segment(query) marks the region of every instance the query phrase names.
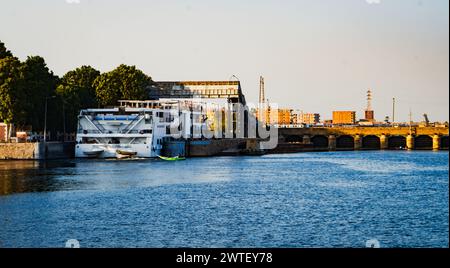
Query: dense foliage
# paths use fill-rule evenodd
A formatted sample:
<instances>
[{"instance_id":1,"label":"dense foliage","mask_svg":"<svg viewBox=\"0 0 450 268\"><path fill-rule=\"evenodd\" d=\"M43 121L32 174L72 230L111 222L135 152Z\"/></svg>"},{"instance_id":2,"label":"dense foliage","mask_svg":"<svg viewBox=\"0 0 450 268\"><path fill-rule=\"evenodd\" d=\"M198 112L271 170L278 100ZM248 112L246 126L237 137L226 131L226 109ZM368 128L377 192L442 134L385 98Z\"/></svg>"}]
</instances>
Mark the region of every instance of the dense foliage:
<instances>
[{"instance_id":1,"label":"dense foliage","mask_svg":"<svg viewBox=\"0 0 450 268\"><path fill-rule=\"evenodd\" d=\"M148 88L153 82L151 78L134 66L121 65L109 72L103 73L89 66L82 66L68 72L61 78L54 75L41 56L29 56L24 62L20 62L0 40L0 121L20 128L25 127L31 127L33 131L41 132L44 128L45 116L45 106L47 102L47 130L72 132L76 131L77 116L80 109L96 107L115 106L120 99L143 100L148 98Z\"/></svg>"},{"instance_id":2,"label":"dense foliage","mask_svg":"<svg viewBox=\"0 0 450 268\"><path fill-rule=\"evenodd\" d=\"M99 103L104 106L112 106L116 104L118 100L141 100L147 98L147 89L152 83L152 79L141 71L135 68L135 66L128 66L123 64L112 71L101 75L94 81L94 85Z\"/></svg>"},{"instance_id":3,"label":"dense foliage","mask_svg":"<svg viewBox=\"0 0 450 268\"><path fill-rule=\"evenodd\" d=\"M61 99L65 117L66 129L68 132L72 132L76 130L77 116L81 109L97 107L97 101L93 84L96 78L100 75L99 71L89 66L83 66L72 71L67 72L61 79L56 89L56 93Z\"/></svg>"}]
</instances>

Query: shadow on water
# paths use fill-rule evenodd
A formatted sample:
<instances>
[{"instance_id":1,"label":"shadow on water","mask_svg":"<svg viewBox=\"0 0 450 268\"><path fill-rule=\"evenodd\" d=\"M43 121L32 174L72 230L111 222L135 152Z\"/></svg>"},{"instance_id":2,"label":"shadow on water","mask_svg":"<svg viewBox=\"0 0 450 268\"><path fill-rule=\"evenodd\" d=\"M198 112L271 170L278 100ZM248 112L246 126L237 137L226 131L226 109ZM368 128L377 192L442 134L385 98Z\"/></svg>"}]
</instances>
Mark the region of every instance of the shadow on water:
<instances>
[{"instance_id":1,"label":"shadow on water","mask_svg":"<svg viewBox=\"0 0 450 268\"><path fill-rule=\"evenodd\" d=\"M62 182L55 179L55 174L54 170L58 168L71 168L75 167L75 163L68 161L36 161L22 160L13 161L10 160L6 161L0 161L0 196L2 196L19 193L34 192L43 192L59 190L67 187L68 182ZM74 180L72 183L77 183Z\"/></svg>"}]
</instances>

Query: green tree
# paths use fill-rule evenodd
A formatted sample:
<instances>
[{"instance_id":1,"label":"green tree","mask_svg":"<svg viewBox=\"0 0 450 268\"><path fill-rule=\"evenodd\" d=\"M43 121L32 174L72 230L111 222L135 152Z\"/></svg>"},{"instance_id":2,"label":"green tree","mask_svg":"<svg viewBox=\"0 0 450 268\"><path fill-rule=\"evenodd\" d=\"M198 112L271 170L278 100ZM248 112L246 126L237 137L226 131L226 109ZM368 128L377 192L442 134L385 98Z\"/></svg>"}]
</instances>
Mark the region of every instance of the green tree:
<instances>
[{"instance_id":1,"label":"green tree","mask_svg":"<svg viewBox=\"0 0 450 268\"><path fill-rule=\"evenodd\" d=\"M62 125L62 114L58 107L57 99L48 99L49 98L55 95L55 91L58 80L58 77L54 75L52 71L50 71L42 57L38 56L31 56L22 64L21 71L23 82L24 82L26 98L26 104L27 124L32 126L33 131L41 131L44 129L45 113L45 108L46 98L48 103L47 123L47 128L53 131L60 130Z\"/></svg>"},{"instance_id":2,"label":"green tree","mask_svg":"<svg viewBox=\"0 0 450 268\"><path fill-rule=\"evenodd\" d=\"M8 50L7 49L4 44L0 39L0 59L3 59L7 57L13 57L12 53Z\"/></svg>"},{"instance_id":3,"label":"green tree","mask_svg":"<svg viewBox=\"0 0 450 268\"><path fill-rule=\"evenodd\" d=\"M20 126L24 125L26 121L25 94L24 85L20 70L21 68L21 63L17 58L8 56L0 60L0 120L7 124L7 135L10 137L13 124Z\"/></svg>"},{"instance_id":4,"label":"green tree","mask_svg":"<svg viewBox=\"0 0 450 268\"><path fill-rule=\"evenodd\" d=\"M152 79L134 66L122 65L110 72L108 72L101 75L93 82L96 90L96 95L98 103L103 106L112 106L117 105L117 101L121 99L134 100L144 100L148 98L148 88L153 83Z\"/></svg>"},{"instance_id":5,"label":"green tree","mask_svg":"<svg viewBox=\"0 0 450 268\"><path fill-rule=\"evenodd\" d=\"M68 72L62 77L56 90L57 95L60 96L64 103L64 111L66 127L66 131L71 132L76 131L77 121L77 117L81 109L97 107L97 104L95 90L93 84L96 78L100 75L99 71L89 66L84 66Z\"/></svg>"}]
</instances>

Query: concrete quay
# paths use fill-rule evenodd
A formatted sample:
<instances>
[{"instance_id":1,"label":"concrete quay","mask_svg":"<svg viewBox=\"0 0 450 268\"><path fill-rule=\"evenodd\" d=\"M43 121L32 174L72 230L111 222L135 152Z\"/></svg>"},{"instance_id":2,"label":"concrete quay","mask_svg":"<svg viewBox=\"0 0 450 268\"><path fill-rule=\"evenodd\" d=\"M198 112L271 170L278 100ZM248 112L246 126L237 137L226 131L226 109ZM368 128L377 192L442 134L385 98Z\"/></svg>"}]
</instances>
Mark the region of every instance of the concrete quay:
<instances>
[{"instance_id":1,"label":"concrete quay","mask_svg":"<svg viewBox=\"0 0 450 268\"><path fill-rule=\"evenodd\" d=\"M0 159L25 160L42 160L55 159L74 158L74 142L37 142L35 143L0 143Z\"/></svg>"}]
</instances>

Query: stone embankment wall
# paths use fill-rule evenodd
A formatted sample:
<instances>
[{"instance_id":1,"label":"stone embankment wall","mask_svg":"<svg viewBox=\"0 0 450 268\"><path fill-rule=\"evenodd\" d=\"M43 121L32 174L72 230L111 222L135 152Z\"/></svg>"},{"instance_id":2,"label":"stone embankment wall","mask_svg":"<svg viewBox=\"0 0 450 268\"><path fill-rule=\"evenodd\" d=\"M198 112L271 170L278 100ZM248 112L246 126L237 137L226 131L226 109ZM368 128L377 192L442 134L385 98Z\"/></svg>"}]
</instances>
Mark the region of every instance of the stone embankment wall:
<instances>
[{"instance_id":1,"label":"stone embankment wall","mask_svg":"<svg viewBox=\"0 0 450 268\"><path fill-rule=\"evenodd\" d=\"M32 160L51 159L55 159L72 158L74 155L74 142L47 142L45 143L0 143L0 159Z\"/></svg>"}]
</instances>

